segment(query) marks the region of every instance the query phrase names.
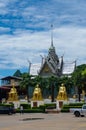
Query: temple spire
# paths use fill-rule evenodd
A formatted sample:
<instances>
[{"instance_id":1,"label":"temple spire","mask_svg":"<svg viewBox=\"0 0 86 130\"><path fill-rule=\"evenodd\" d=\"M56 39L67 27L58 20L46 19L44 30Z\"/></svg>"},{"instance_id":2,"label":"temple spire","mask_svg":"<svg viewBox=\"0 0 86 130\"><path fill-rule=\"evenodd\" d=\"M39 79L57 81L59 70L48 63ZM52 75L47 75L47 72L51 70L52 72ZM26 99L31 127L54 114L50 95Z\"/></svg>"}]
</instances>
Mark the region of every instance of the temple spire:
<instances>
[{"instance_id":1,"label":"temple spire","mask_svg":"<svg viewBox=\"0 0 86 130\"><path fill-rule=\"evenodd\" d=\"M51 24L51 47L53 47L53 24Z\"/></svg>"}]
</instances>

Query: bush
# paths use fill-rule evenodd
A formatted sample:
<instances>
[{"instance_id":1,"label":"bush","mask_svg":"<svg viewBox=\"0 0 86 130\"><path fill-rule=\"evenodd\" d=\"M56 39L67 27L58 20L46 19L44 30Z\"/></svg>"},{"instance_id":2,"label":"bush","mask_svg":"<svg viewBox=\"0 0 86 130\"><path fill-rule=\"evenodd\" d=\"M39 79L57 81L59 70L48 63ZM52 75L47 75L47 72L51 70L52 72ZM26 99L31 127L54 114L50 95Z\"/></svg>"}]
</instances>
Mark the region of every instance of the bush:
<instances>
[{"instance_id":1,"label":"bush","mask_svg":"<svg viewBox=\"0 0 86 130\"><path fill-rule=\"evenodd\" d=\"M21 103L20 106L23 106L23 109L27 109L31 108L31 104L25 103Z\"/></svg>"},{"instance_id":2,"label":"bush","mask_svg":"<svg viewBox=\"0 0 86 130\"><path fill-rule=\"evenodd\" d=\"M35 109L31 108L29 109L25 109L24 108L23 113L42 113L43 111L43 110L36 108ZM20 113L20 109L17 109L16 112L19 113Z\"/></svg>"},{"instance_id":3,"label":"bush","mask_svg":"<svg viewBox=\"0 0 86 130\"><path fill-rule=\"evenodd\" d=\"M61 112L69 112L69 109L61 109Z\"/></svg>"},{"instance_id":4,"label":"bush","mask_svg":"<svg viewBox=\"0 0 86 130\"><path fill-rule=\"evenodd\" d=\"M11 107L9 106L13 107L14 107L14 106L13 102L12 104L0 103L0 106L6 106Z\"/></svg>"},{"instance_id":5,"label":"bush","mask_svg":"<svg viewBox=\"0 0 86 130\"><path fill-rule=\"evenodd\" d=\"M61 112L69 112L69 109L72 108L81 108L84 103L69 103L71 104L67 104L63 105L62 110L61 108Z\"/></svg>"},{"instance_id":6,"label":"bush","mask_svg":"<svg viewBox=\"0 0 86 130\"><path fill-rule=\"evenodd\" d=\"M52 109L56 108L56 103L52 103L50 104L45 104L45 108L49 108Z\"/></svg>"},{"instance_id":7,"label":"bush","mask_svg":"<svg viewBox=\"0 0 86 130\"><path fill-rule=\"evenodd\" d=\"M85 103L70 103L69 106L81 106Z\"/></svg>"},{"instance_id":8,"label":"bush","mask_svg":"<svg viewBox=\"0 0 86 130\"><path fill-rule=\"evenodd\" d=\"M44 112L45 112L45 107L46 109L45 105L40 105L39 108L41 110Z\"/></svg>"}]
</instances>

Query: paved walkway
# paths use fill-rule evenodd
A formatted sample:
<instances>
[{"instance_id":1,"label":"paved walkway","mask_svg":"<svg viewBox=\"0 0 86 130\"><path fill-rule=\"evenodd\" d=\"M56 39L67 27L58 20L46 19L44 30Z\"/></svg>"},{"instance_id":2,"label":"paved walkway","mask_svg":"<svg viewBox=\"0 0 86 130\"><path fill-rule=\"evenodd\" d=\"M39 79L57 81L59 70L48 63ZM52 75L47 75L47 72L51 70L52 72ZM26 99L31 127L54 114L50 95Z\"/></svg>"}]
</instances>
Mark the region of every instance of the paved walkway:
<instances>
[{"instance_id":1,"label":"paved walkway","mask_svg":"<svg viewBox=\"0 0 86 130\"><path fill-rule=\"evenodd\" d=\"M73 115L70 113L65 113L49 114L45 114L37 113L39 114L35 113L33 114L29 113L31 114L23 114L19 115L21 114L9 115L0 115L0 130L86 130L86 117L80 117L78 118Z\"/></svg>"}]
</instances>

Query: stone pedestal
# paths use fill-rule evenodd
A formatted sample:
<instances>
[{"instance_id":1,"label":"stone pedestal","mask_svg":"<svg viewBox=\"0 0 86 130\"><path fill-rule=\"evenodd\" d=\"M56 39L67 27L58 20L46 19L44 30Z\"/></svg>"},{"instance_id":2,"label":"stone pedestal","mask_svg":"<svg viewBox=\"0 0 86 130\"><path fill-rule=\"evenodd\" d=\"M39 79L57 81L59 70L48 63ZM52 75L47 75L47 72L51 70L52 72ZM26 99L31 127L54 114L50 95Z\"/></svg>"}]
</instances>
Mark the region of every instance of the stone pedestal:
<instances>
[{"instance_id":1,"label":"stone pedestal","mask_svg":"<svg viewBox=\"0 0 86 130\"><path fill-rule=\"evenodd\" d=\"M66 101L62 100L57 100L56 102L57 110L61 110L61 108L62 108L64 104L68 104L69 102L65 100Z\"/></svg>"},{"instance_id":2,"label":"stone pedestal","mask_svg":"<svg viewBox=\"0 0 86 130\"><path fill-rule=\"evenodd\" d=\"M35 101L31 101L31 107L39 107L40 105L44 105L44 101L40 101L34 100Z\"/></svg>"},{"instance_id":3,"label":"stone pedestal","mask_svg":"<svg viewBox=\"0 0 86 130\"><path fill-rule=\"evenodd\" d=\"M63 105L63 100L59 100L59 102L57 99L56 104L57 110L61 110L61 109Z\"/></svg>"},{"instance_id":4,"label":"stone pedestal","mask_svg":"<svg viewBox=\"0 0 86 130\"><path fill-rule=\"evenodd\" d=\"M8 101L6 102L10 104L11 103L15 104L14 105L15 110L16 109L19 108L20 104L20 102L18 101Z\"/></svg>"}]
</instances>

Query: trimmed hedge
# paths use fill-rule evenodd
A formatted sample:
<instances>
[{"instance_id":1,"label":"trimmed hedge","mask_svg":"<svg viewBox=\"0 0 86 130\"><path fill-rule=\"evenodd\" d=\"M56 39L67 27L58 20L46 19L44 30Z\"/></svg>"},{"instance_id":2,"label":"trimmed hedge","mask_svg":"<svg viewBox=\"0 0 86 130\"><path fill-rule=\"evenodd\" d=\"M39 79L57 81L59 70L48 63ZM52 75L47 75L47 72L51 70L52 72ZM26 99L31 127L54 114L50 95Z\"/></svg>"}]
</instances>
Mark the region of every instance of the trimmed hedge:
<instances>
[{"instance_id":1,"label":"trimmed hedge","mask_svg":"<svg viewBox=\"0 0 86 130\"><path fill-rule=\"evenodd\" d=\"M69 103L71 104L67 104L63 105L62 110L61 108L61 112L69 112L70 108L81 108L84 103Z\"/></svg>"},{"instance_id":2,"label":"trimmed hedge","mask_svg":"<svg viewBox=\"0 0 86 130\"><path fill-rule=\"evenodd\" d=\"M0 103L0 106L6 106L11 107L9 106L14 107L14 104L12 104Z\"/></svg>"},{"instance_id":3,"label":"trimmed hedge","mask_svg":"<svg viewBox=\"0 0 86 130\"><path fill-rule=\"evenodd\" d=\"M61 108L61 112L69 112L69 109L64 109L66 108L62 109Z\"/></svg>"},{"instance_id":4,"label":"trimmed hedge","mask_svg":"<svg viewBox=\"0 0 86 130\"><path fill-rule=\"evenodd\" d=\"M32 107L31 109L31 104L23 103L21 103L20 106L23 106L24 110L22 111L25 113L45 113L45 109L48 108L53 108L51 109L56 108L56 104L55 103L49 104L40 105L39 107ZM15 111L18 113L20 113L20 107Z\"/></svg>"},{"instance_id":5,"label":"trimmed hedge","mask_svg":"<svg viewBox=\"0 0 86 130\"><path fill-rule=\"evenodd\" d=\"M50 104L45 104L45 108L49 108L53 109L56 108L56 103L52 103Z\"/></svg>"},{"instance_id":6,"label":"trimmed hedge","mask_svg":"<svg viewBox=\"0 0 86 130\"><path fill-rule=\"evenodd\" d=\"M69 106L81 106L85 103L70 103Z\"/></svg>"},{"instance_id":7,"label":"trimmed hedge","mask_svg":"<svg viewBox=\"0 0 86 130\"><path fill-rule=\"evenodd\" d=\"M25 109L24 108L23 113L43 113L43 110L37 108L33 109L34 108L30 109ZM19 113L20 113L20 109L17 109L16 112Z\"/></svg>"},{"instance_id":8,"label":"trimmed hedge","mask_svg":"<svg viewBox=\"0 0 86 130\"><path fill-rule=\"evenodd\" d=\"M31 108L31 104L25 103L21 103L20 106L23 106L23 109L30 109Z\"/></svg>"}]
</instances>

